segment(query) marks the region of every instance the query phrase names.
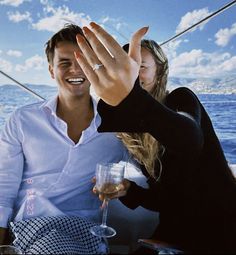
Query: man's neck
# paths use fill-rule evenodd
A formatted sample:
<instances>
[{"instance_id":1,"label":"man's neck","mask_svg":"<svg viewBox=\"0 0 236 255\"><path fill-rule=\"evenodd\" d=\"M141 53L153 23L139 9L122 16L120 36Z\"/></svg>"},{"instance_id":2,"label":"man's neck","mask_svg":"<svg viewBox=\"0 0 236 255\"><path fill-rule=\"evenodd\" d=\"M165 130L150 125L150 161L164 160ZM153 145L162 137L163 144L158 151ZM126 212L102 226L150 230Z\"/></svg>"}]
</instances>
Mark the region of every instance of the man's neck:
<instances>
[{"instance_id":1,"label":"man's neck","mask_svg":"<svg viewBox=\"0 0 236 255\"><path fill-rule=\"evenodd\" d=\"M91 96L86 97L67 100L63 98L58 97L57 111L56 112L58 117L60 118L67 123L68 129L68 136L76 143L78 142L82 132L84 130L89 126L94 116L93 105Z\"/></svg>"},{"instance_id":2,"label":"man's neck","mask_svg":"<svg viewBox=\"0 0 236 255\"><path fill-rule=\"evenodd\" d=\"M74 113L77 117L81 115L86 115L86 113L88 113L93 109L92 100L91 96L80 98L75 98L77 97L71 98L65 98L58 96L57 107L56 112L58 116L59 117L63 117L67 118L74 115Z\"/></svg>"}]
</instances>

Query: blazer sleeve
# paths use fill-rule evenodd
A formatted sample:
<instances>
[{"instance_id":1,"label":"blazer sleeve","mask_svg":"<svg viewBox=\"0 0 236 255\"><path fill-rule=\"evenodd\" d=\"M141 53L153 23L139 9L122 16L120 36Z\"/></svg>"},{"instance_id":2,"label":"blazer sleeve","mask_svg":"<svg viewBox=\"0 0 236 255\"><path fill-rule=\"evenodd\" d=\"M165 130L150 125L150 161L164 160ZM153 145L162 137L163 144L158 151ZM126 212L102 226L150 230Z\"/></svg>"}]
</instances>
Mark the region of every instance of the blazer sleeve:
<instances>
[{"instance_id":1,"label":"blazer sleeve","mask_svg":"<svg viewBox=\"0 0 236 255\"><path fill-rule=\"evenodd\" d=\"M98 129L99 132L148 132L162 144L165 148L173 153L181 154L186 156L191 155L196 155L201 151L203 144L203 136L201 126L201 104L192 91L186 88L179 88L172 92L167 96L165 104L162 104L157 101L143 89L139 85L137 81L136 81L135 85L130 93L119 105L114 107L106 104L104 101L100 100L98 104L98 111L101 117L101 124ZM187 113L185 114L179 114L178 112ZM190 118L186 116L192 116Z\"/></svg>"},{"instance_id":2,"label":"blazer sleeve","mask_svg":"<svg viewBox=\"0 0 236 255\"><path fill-rule=\"evenodd\" d=\"M134 182L130 181L131 186L130 187L126 195L127 196L120 197L119 200L125 205L131 209L134 209L140 206L153 211L159 211L160 209L161 204L160 191L160 185L157 184L159 183L151 184L149 182L149 188L144 188L138 185Z\"/></svg>"}]
</instances>

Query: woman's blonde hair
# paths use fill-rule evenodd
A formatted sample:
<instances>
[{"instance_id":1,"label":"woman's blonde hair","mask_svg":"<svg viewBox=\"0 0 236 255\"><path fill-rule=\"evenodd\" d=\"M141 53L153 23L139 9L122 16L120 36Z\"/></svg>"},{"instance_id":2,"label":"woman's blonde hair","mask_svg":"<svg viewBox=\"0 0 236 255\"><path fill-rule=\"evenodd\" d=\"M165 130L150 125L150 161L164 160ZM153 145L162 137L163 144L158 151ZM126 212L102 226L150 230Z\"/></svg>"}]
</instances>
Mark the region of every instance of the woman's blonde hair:
<instances>
[{"instance_id":1,"label":"woman's blonde hair","mask_svg":"<svg viewBox=\"0 0 236 255\"><path fill-rule=\"evenodd\" d=\"M162 164L161 166L160 156L163 152L163 146L154 138L148 133L118 133L117 135L122 141L125 145L129 151L139 163L144 165L150 175L158 180L161 173ZM169 68L168 67L168 60L166 56L161 48L155 41L151 40L142 40L141 46L149 51L152 55L155 61L157 67L155 79L155 84L149 94L158 101L162 103L165 99L167 93L166 88ZM155 163L158 159L160 166L159 173L155 173Z\"/></svg>"}]
</instances>

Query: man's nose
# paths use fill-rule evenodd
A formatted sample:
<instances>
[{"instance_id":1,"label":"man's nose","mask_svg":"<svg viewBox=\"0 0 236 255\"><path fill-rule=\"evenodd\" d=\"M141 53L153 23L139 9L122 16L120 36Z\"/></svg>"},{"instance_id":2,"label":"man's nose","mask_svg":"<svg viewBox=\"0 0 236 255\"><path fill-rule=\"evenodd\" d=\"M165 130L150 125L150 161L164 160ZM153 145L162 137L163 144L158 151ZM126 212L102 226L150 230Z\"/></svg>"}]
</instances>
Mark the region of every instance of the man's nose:
<instances>
[{"instance_id":1,"label":"man's nose","mask_svg":"<svg viewBox=\"0 0 236 255\"><path fill-rule=\"evenodd\" d=\"M143 71L141 70L139 70L139 78L143 78Z\"/></svg>"},{"instance_id":2,"label":"man's nose","mask_svg":"<svg viewBox=\"0 0 236 255\"><path fill-rule=\"evenodd\" d=\"M76 72L80 71L81 73L82 70L80 66L77 61L73 61L72 65L71 66L71 71Z\"/></svg>"}]
</instances>

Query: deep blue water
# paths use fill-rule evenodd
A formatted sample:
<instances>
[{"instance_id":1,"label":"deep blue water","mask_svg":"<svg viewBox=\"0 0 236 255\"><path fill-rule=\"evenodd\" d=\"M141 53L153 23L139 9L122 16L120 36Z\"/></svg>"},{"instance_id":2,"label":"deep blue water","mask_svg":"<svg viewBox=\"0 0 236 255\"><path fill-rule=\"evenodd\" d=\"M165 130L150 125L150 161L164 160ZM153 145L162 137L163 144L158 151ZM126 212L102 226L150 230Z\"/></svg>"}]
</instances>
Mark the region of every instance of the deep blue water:
<instances>
[{"instance_id":1,"label":"deep blue water","mask_svg":"<svg viewBox=\"0 0 236 255\"><path fill-rule=\"evenodd\" d=\"M225 155L228 161L232 164L236 164L236 94L227 94L229 95L221 94L205 94L203 95L198 95L199 99L203 104L209 115L211 119L216 132L219 139L223 148Z\"/></svg>"},{"instance_id":2,"label":"deep blue water","mask_svg":"<svg viewBox=\"0 0 236 255\"><path fill-rule=\"evenodd\" d=\"M211 119L216 132L219 138L224 151L226 157L230 164L236 164L236 94L227 95L223 94L202 94L197 96L205 107ZM5 86L0 86L0 130L2 129L6 120L14 109L20 106L39 101L38 99L16 86L12 85L7 85ZM33 86L29 87L46 99L56 94L56 88L47 86Z\"/></svg>"}]
</instances>

